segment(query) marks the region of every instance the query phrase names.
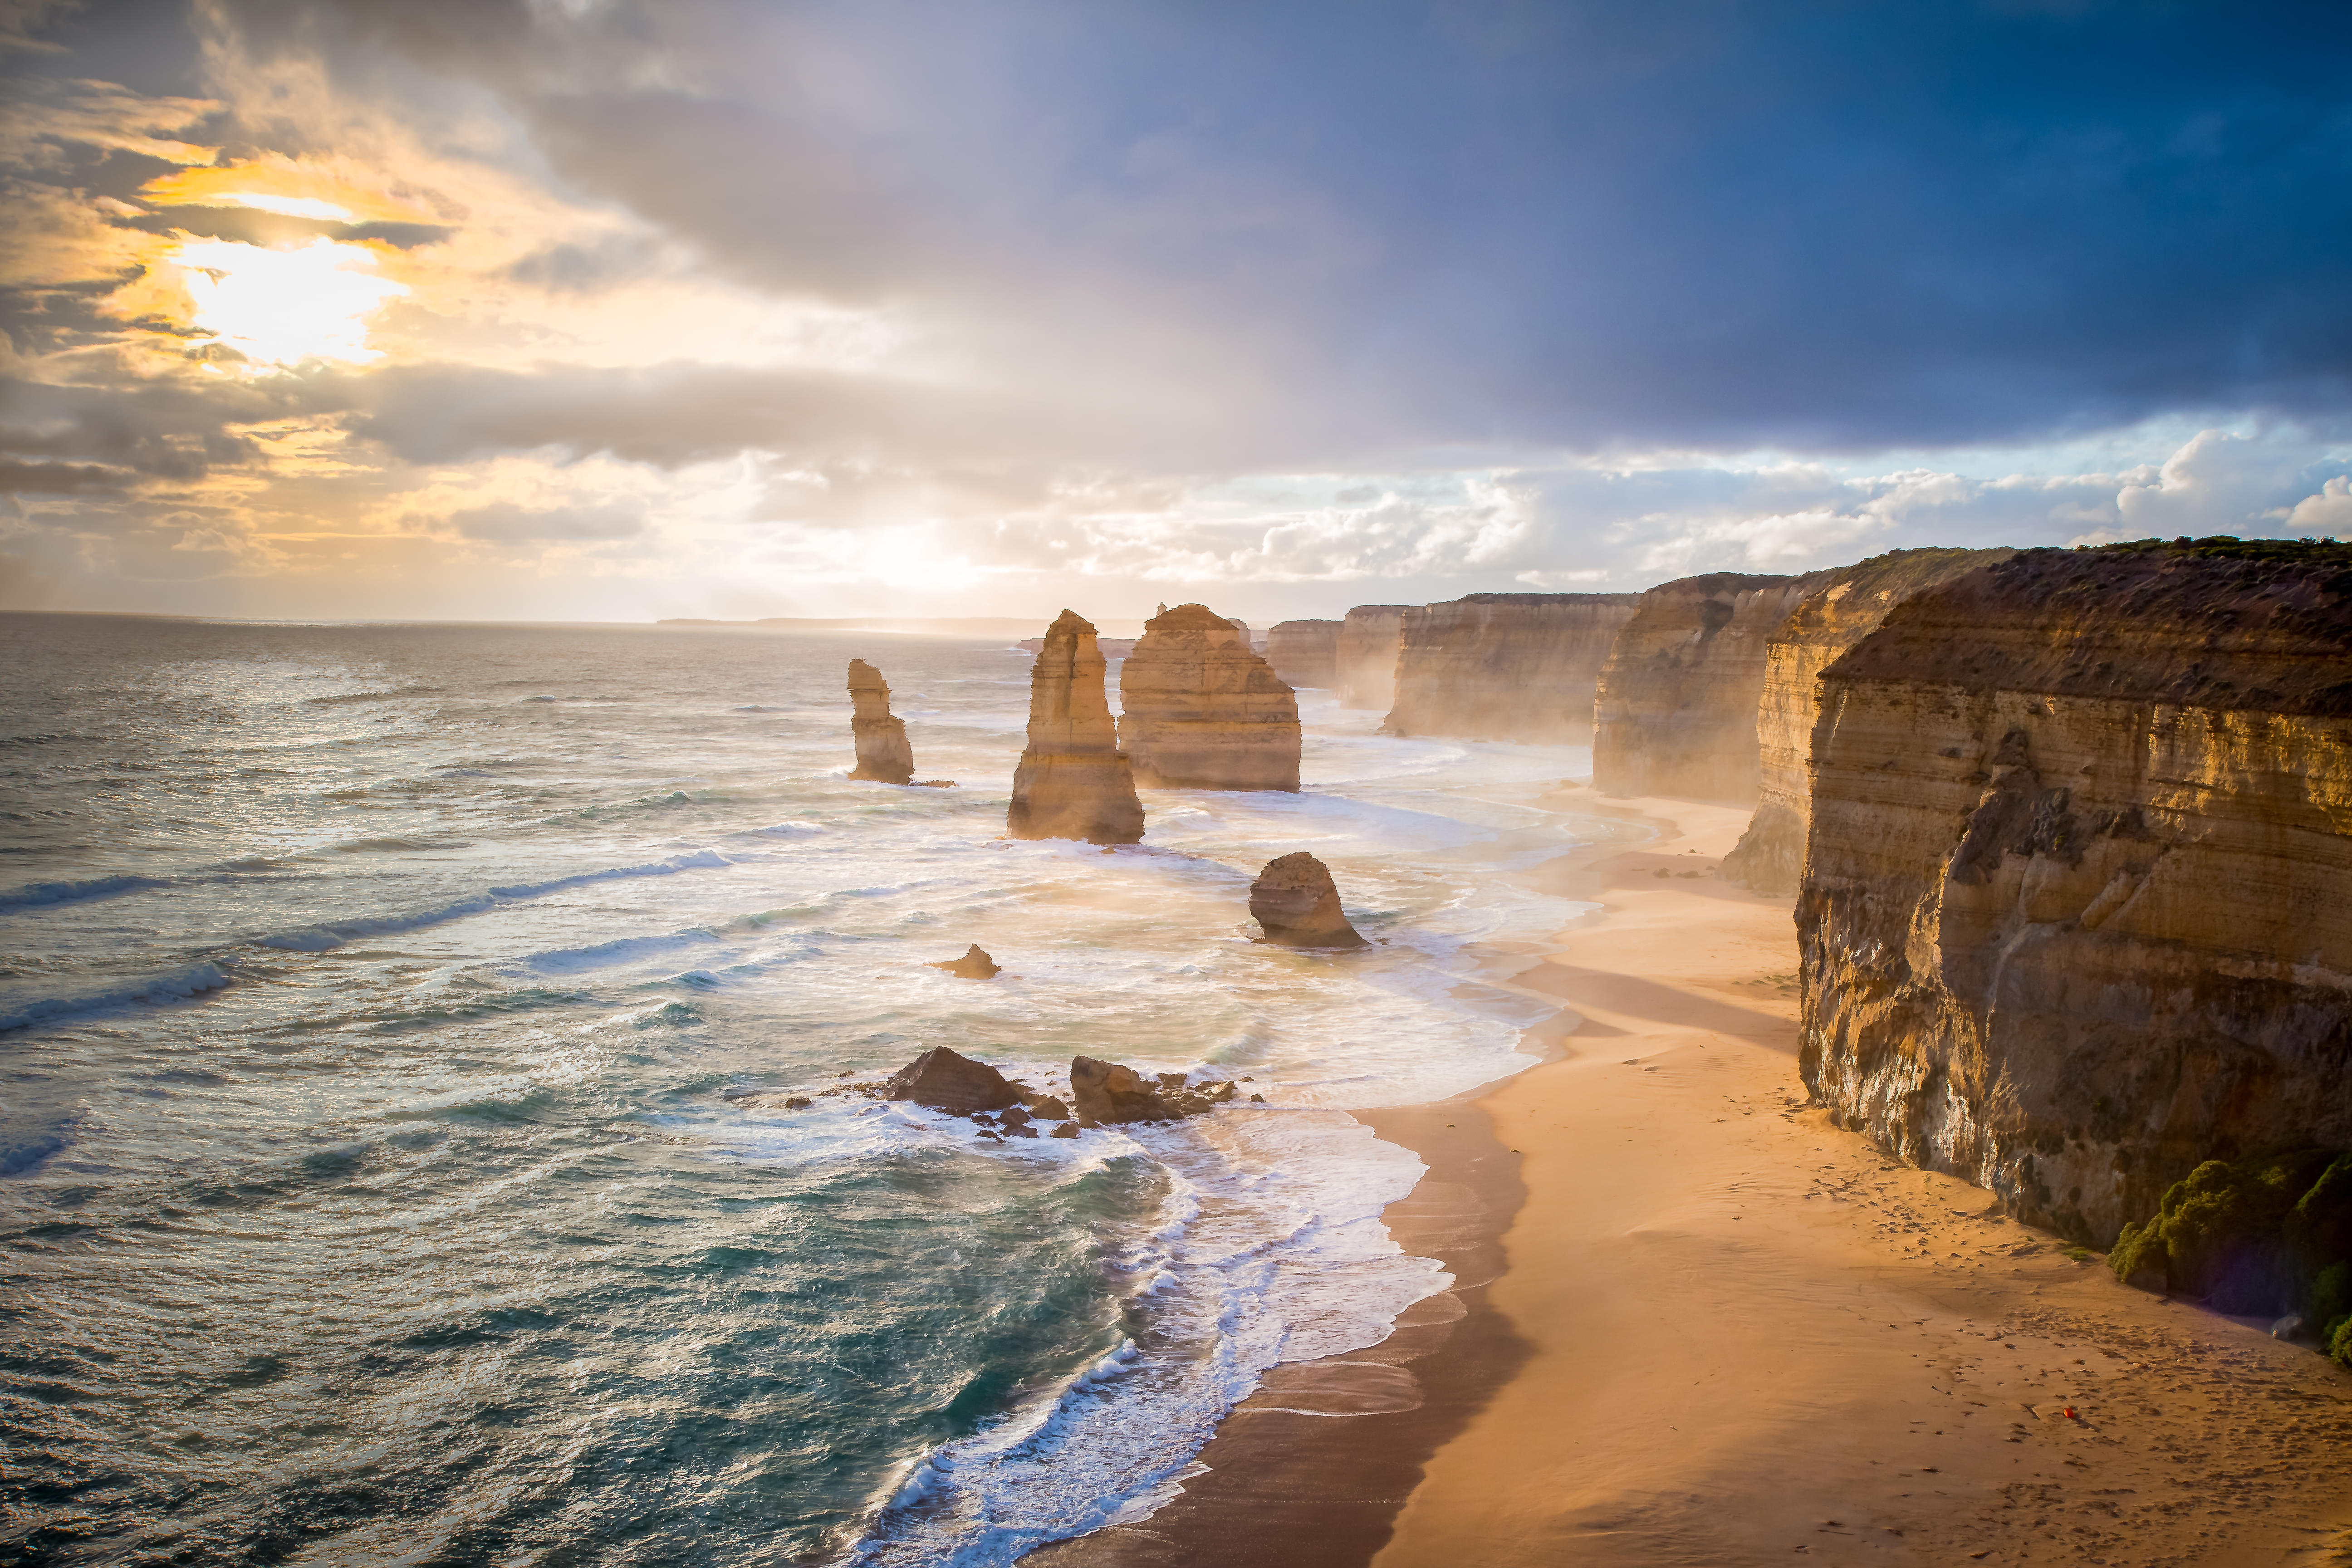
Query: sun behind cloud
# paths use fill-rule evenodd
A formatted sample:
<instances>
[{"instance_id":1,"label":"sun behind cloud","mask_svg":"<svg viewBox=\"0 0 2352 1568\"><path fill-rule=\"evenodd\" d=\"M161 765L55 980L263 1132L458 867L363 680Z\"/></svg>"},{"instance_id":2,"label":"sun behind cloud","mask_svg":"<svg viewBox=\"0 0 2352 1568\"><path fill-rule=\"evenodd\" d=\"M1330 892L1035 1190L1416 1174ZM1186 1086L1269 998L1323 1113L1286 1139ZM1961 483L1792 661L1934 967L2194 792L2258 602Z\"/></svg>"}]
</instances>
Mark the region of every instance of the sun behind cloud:
<instances>
[{"instance_id":1,"label":"sun behind cloud","mask_svg":"<svg viewBox=\"0 0 2352 1568\"><path fill-rule=\"evenodd\" d=\"M192 307L192 322L254 364L283 366L316 358L364 363L383 356L366 343L368 317L387 300L409 293L408 286L373 274L377 258L367 247L317 238L296 247L274 248L233 241L184 237L167 258L180 269Z\"/></svg>"}]
</instances>

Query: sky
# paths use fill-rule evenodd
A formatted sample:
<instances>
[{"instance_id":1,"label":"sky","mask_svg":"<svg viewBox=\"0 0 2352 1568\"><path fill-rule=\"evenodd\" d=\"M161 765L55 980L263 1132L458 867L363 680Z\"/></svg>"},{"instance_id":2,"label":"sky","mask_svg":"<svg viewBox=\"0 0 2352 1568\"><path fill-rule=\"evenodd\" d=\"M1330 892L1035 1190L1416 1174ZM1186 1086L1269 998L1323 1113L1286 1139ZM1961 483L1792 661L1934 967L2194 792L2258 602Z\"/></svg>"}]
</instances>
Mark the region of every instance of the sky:
<instances>
[{"instance_id":1,"label":"sky","mask_svg":"<svg viewBox=\"0 0 2352 1568\"><path fill-rule=\"evenodd\" d=\"M1189 599L1258 622L1489 591L1620 592L1703 571L1793 572L1916 544L2066 544L2179 533L2297 537L2352 531L2352 6L2148 0L155 0L0 4L0 606L307 619L1087 615L1120 621Z\"/></svg>"}]
</instances>

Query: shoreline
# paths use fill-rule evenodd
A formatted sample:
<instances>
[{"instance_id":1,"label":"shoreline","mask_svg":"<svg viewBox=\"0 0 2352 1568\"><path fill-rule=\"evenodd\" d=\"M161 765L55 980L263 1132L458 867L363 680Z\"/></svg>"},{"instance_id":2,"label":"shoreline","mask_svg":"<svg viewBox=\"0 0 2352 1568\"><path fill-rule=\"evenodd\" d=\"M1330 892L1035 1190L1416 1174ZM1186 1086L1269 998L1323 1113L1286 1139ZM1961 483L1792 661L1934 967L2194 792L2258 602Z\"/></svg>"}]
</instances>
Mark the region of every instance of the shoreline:
<instances>
[{"instance_id":1,"label":"shoreline","mask_svg":"<svg viewBox=\"0 0 2352 1568\"><path fill-rule=\"evenodd\" d=\"M1540 1064L1445 1102L1354 1114L1430 1168L1382 1216L1406 1251L1440 1258L1457 1283L1407 1311L1382 1344L1325 1362L1284 1364L1222 1423L1178 1497L1148 1519L1038 1549L1022 1561L1049 1568L1198 1563L1398 1568L1702 1565L1772 1562L2211 1564L2352 1562L2352 1376L2254 1326L2131 1290L2054 1237L2004 1218L1990 1193L1898 1163L1808 1106L1795 1069L1795 950L1788 902L1726 886L1711 875L1748 814L1683 801L1611 801L1563 788L1554 805L1655 836L1580 844L1529 873L1553 893L1594 904L1502 983L1559 1003Z\"/></svg>"}]
</instances>

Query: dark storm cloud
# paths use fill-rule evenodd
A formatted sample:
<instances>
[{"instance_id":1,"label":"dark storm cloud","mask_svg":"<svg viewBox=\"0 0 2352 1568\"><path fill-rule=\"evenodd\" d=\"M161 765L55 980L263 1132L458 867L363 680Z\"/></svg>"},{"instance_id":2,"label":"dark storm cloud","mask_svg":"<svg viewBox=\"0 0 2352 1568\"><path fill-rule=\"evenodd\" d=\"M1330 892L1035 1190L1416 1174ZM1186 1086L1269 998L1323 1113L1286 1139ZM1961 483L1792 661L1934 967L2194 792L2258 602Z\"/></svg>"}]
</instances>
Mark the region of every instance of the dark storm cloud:
<instances>
[{"instance_id":1,"label":"dark storm cloud","mask_svg":"<svg viewBox=\"0 0 2352 1568\"><path fill-rule=\"evenodd\" d=\"M613 3L583 11L473 0L316 8L258 0L233 5L249 46L323 48L352 81L383 84L397 68L477 78L498 92L565 180L631 207L736 276L778 289L928 308L973 353L1073 384L1269 385L1355 420L1373 443L1770 443L1820 449L2041 437L2183 409L2265 409L2332 418L2344 404L2352 337L2352 8L2317 5L1658 3L1221 5Z\"/></svg>"}]
</instances>

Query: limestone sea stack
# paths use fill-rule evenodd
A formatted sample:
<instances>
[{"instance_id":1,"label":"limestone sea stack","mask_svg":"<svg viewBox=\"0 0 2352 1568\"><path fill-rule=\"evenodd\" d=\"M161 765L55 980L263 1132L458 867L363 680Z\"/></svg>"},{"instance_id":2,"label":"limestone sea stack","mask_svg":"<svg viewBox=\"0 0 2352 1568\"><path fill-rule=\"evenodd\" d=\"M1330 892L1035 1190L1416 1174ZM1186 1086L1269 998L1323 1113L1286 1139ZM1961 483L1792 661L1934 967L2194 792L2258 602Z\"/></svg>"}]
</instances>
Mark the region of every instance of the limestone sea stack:
<instances>
[{"instance_id":1,"label":"limestone sea stack","mask_svg":"<svg viewBox=\"0 0 2352 1568\"><path fill-rule=\"evenodd\" d=\"M1340 702L1344 707L1385 711L1392 705L1396 668L1403 616L1414 606L1398 605L1360 605L1348 610L1335 642L1334 674Z\"/></svg>"},{"instance_id":2,"label":"limestone sea stack","mask_svg":"<svg viewBox=\"0 0 2352 1568\"><path fill-rule=\"evenodd\" d=\"M1810 578L1721 573L1680 579L1646 591L1633 615L1620 629L1598 679L1592 745L1593 787L1613 795L1666 796L1746 805L1755 802L1759 780L1758 710L1764 683L1769 637L1805 594Z\"/></svg>"},{"instance_id":3,"label":"limestone sea stack","mask_svg":"<svg viewBox=\"0 0 2352 1568\"><path fill-rule=\"evenodd\" d=\"M1990 1187L2018 1216L2104 1247L2204 1160L2352 1143L2352 544L2218 541L2027 552L1902 600L1877 628L1824 670L1811 754L1811 841L1796 910L1802 961L1801 1076L1838 1118L1906 1160Z\"/></svg>"},{"instance_id":4,"label":"limestone sea stack","mask_svg":"<svg viewBox=\"0 0 2352 1568\"><path fill-rule=\"evenodd\" d=\"M1034 664L1027 744L1016 771L1007 824L1008 835L1019 839L1069 838L1107 846L1137 843L1144 834L1144 822L1129 759L1118 747L1117 726L1107 703L1105 660L1097 650L1095 626L1066 608L1050 627Z\"/></svg>"},{"instance_id":5,"label":"limestone sea stack","mask_svg":"<svg viewBox=\"0 0 2352 1568\"><path fill-rule=\"evenodd\" d=\"M1768 639L1764 677L1757 710L1759 784L1757 810L1740 841L1721 865L1720 876L1756 891L1784 896L1797 891L1807 842L1810 744L1820 710L1815 682L1823 669L1879 626L1896 605L1912 595L2008 558L2011 551L1930 548L1894 552L1805 577L1805 593Z\"/></svg>"},{"instance_id":6,"label":"limestone sea stack","mask_svg":"<svg viewBox=\"0 0 2352 1568\"><path fill-rule=\"evenodd\" d=\"M1591 739L1593 705L1599 676L1618 631L1640 605L1638 595L1482 594L1408 611L1402 618L1393 703L1381 728L1391 734L1580 744Z\"/></svg>"},{"instance_id":7,"label":"limestone sea stack","mask_svg":"<svg viewBox=\"0 0 2352 1568\"><path fill-rule=\"evenodd\" d=\"M1313 855L1301 851L1284 856L1267 863L1251 887L1249 903L1250 915L1260 923L1267 942L1298 947L1357 947L1368 945L1345 918L1334 879L1326 867Z\"/></svg>"},{"instance_id":8,"label":"limestone sea stack","mask_svg":"<svg viewBox=\"0 0 2352 1568\"><path fill-rule=\"evenodd\" d=\"M856 764L850 775L851 779L908 784L913 778L912 754L903 721L890 714L889 689L880 671L862 659L849 660L847 683L853 704L852 728Z\"/></svg>"},{"instance_id":9,"label":"limestone sea stack","mask_svg":"<svg viewBox=\"0 0 2352 1568\"><path fill-rule=\"evenodd\" d=\"M1136 784L1154 787L1297 791L1299 784L1300 731L1294 692L1246 643L1244 631L1204 606L1189 603L1163 612L1146 623L1145 634L1120 669L1122 712L1117 726L1120 746L1131 761Z\"/></svg>"},{"instance_id":10,"label":"limestone sea stack","mask_svg":"<svg viewBox=\"0 0 2352 1568\"><path fill-rule=\"evenodd\" d=\"M1331 689L1336 685L1338 641L1343 623L1335 620L1300 619L1277 622L1267 630L1265 656L1279 678L1293 688Z\"/></svg>"}]
</instances>

